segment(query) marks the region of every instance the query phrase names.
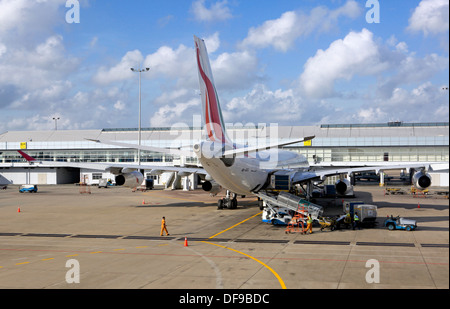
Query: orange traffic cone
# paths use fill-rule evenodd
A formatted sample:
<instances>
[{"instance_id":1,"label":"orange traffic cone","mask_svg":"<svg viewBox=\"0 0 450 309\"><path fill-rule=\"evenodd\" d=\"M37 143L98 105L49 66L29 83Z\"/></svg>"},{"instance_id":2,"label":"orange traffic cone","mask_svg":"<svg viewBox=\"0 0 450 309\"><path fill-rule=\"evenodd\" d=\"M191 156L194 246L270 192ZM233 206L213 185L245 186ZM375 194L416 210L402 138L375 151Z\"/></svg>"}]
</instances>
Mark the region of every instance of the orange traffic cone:
<instances>
[{"instance_id":1,"label":"orange traffic cone","mask_svg":"<svg viewBox=\"0 0 450 309\"><path fill-rule=\"evenodd\" d=\"M188 244L187 237L185 237L184 246L187 247L188 247Z\"/></svg>"},{"instance_id":2,"label":"orange traffic cone","mask_svg":"<svg viewBox=\"0 0 450 309\"><path fill-rule=\"evenodd\" d=\"M21 211L20 207L19 206L17 212L20 213Z\"/></svg>"},{"instance_id":3,"label":"orange traffic cone","mask_svg":"<svg viewBox=\"0 0 450 309\"><path fill-rule=\"evenodd\" d=\"M420 208L420 204L419 202L417 208Z\"/></svg>"},{"instance_id":4,"label":"orange traffic cone","mask_svg":"<svg viewBox=\"0 0 450 309\"><path fill-rule=\"evenodd\" d=\"M143 200L142 203L142 205L145 205L145 200Z\"/></svg>"}]
</instances>

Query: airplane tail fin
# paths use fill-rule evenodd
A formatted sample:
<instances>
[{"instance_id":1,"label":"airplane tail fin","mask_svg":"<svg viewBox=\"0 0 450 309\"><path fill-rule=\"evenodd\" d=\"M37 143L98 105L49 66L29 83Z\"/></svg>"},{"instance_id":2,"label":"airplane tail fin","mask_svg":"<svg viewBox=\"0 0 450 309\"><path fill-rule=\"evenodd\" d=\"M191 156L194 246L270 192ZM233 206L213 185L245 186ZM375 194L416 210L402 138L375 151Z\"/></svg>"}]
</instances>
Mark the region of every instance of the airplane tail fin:
<instances>
[{"instance_id":1,"label":"airplane tail fin","mask_svg":"<svg viewBox=\"0 0 450 309\"><path fill-rule=\"evenodd\" d=\"M35 162L38 161L34 158L30 156L22 151L18 150L19 154L29 162Z\"/></svg>"},{"instance_id":2,"label":"airplane tail fin","mask_svg":"<svg viewBox=\"0 0 450 309\"><path fill-rule=\"evenodd\" d=\"M215 86L207 51L204 40L194 36L198 69L200 87L202 102L202 108L203 120L205 125L207 137L210 141L222 142L224 144L232 144L231 140L227 136L218 97Z\"/></svg>"}]
</instances>

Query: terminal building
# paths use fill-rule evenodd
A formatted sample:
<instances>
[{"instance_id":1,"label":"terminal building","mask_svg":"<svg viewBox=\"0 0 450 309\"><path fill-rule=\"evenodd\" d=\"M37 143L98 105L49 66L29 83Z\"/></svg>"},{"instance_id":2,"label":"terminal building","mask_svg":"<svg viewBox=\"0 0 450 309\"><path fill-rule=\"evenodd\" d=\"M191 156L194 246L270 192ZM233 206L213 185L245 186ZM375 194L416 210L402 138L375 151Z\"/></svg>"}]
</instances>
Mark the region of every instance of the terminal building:
<instances>
[{"instance_id":1,"label":"terminal building","mask_svg":"<svg viewBox=\"0 0 450 309\"><path fill-rule=\"evenodd\" d=\"M432 186L441 187L448 187L449 138L449 122L429 123L414 123L390 122L375 124L328 124L312 126L291 126L269 127L233 126L227 127L228 136L238 144L251 146L261 138L268 140L289 140L310 136L316 136L312 141L290 145L286 149L304 154L311 164L327 162L402 162L406 163L425 162L436 162L440 171L432 174ZM114 179L114 175L101 170L61 166L57 167L42 165L38 167L28 164L17 151L22 150L38 160L47 161L77 163L89 162L94 163L108 163L135 164L140 160L142 165L163 166L198 166L197 157L178 157L168 154L146 151L141 151L139 156L137 150L97 143L87 139L107 140L138 145L139 129L103 129L96 130L11 131L0 134L0 184L61 184L85 182L95 184L102 178ZM179 128L161 127L159 128L142 128L140 132L142 145L163 148L188 148L204 139L202 128ZM149 170L143 169L144 176L154 179L157 184L166 184L170 175L152 175ZM197 180L194 174L190 180L191 188L196 188Z\"/></svg>"}]
</instances>

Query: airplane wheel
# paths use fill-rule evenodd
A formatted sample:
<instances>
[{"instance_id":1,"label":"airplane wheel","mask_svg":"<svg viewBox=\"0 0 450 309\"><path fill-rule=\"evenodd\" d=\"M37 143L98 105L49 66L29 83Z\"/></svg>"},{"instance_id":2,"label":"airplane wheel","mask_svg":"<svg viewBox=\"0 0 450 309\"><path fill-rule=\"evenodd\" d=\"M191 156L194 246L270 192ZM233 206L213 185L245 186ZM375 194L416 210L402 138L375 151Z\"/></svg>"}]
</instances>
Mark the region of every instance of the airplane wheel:
<instances>
[{"instance_id":1,"label":"airplane wheel","mask_svg":"<svg viewBox=\"0 0 450 309\"><path fill-rule=\"evenodd\" d=\"M232 209L237 209L237 199L232 199L231 201L231 205Z\"/></svg>"},{"instance_id":2,"label":"airplane wheel","mask_svg":"<svg viewBox=\"0 0 450 309\"><path fill-rule=\"evenodd\" d=\"M260 210L263 210L264 208L263 201L262 200L258 200L258 205Z\"/></svg>"},{"instance_id":3,"label":"airplane wheel","mask_svg":"<svg viewBox=\"0 0 450 309\"><path fill-rule=\"evenodd\" d=\"M219 199L218 201L218 205L217 209L219 210L223 209L223 199Z\"/></svg>"}]
</instances>

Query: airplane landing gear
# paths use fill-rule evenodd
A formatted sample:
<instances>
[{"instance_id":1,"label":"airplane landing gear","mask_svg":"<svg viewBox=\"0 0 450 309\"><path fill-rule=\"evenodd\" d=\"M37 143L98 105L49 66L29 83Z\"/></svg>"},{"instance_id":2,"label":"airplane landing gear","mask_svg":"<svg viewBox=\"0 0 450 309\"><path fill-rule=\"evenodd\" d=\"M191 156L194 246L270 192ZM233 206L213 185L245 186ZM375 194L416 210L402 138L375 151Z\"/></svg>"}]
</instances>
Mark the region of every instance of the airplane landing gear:
<instances>
[{"instance_id":1,"label":"airplane landing gear","mask_svg":"<svg viewBox=\"0 0 450 309\"><path fill-rule=\"evenodd\" d=\"M223 198L218 200L218 208L216 209L225 209L223 208L232 209L236 209L237 207L237 199L236 194L232 193L230 193L227 189L226 197Z\"/></svg>"}]
</instances>

